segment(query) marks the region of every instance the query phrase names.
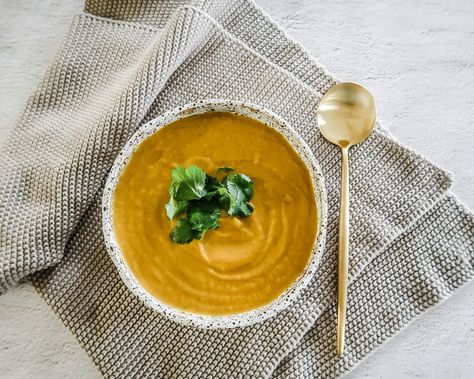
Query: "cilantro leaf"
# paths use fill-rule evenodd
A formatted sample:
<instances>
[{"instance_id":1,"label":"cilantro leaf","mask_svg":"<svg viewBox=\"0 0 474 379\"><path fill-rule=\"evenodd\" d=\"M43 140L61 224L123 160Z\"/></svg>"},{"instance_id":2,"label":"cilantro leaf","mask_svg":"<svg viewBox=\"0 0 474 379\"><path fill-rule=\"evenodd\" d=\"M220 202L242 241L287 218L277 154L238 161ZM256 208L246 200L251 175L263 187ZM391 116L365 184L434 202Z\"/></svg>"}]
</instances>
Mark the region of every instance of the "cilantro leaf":
<instances>
[{"instance_id":1,"label":"cilantro leaf","mask_svg":"<svg viewBox=\"0 0 474 379\"><path fill-rule=\"evenodd\" d=\"M223 186L222 185L216 178L206 174L206 180L205 185L206 195L203 197L207 200L211 200L216 194L217 189Z\"/></svg>"},{"instance_id":2,"label":"cilantro leaf","mask_svg":"<svg viewBox=\"0 0 474 379\"><path fill-rule=\"evenodd\" d=\"M217 201L207 201L201 200L191 202L187 211L187 215L188 219L191 224L193 230L203 233L210 229L215 229L219 227L218 221L221 213L219 205Z\"/></svg>"},{"instance_id":3,"label":"cilantro leaf","mask_svg":"<svg viewBox=\"0 0 474 379\"><path fill-rule=\"evenodd\" d=\"M253 195L253 187L254 183L249 177L243 174L234 174L227 177L226 182L226 187L229 198L229 206L228 211L229 215L234 216L239 215L243 216L247 216L251 214L253 210L252 206L249 202Z\"/></svg>"},{"instance_id":4,"label":"cilantro leaf","mask_svg":"<svg viewBox=\"0 0 474 379\"><path fill-rule=\"evenodd\" d=\"M242 199L243 200L248 201L252 198L253 194L253 187L254 183L247 175L243 174L232 174L227 177L226 182L227 188L232 196L233 193L238 199L238 200Z\"/></svg>"},{"instance_id":5,"label":"cilantro leaf","mask_svg":"<svg viewBox=\"0 0 474 379\"><path fill-rule=\"evenodd\" d=\"M220 207L225 210L228 211L230 206L230 197L228 191L226 187L221 187L216 191L217 195L217 197Z\"/></svg>"},{"instance_id":6,"label":"cilantro leaf","mask_svg":"<svg viewBox=\"0 0 474 379\"><path fill-rule=\"evenodd\" d=\"M222 186L222 185L216 178L206 174L206 190L209 192L217 190L218 188Z\"/></svg>"},{"instance_id":7,"label":"cilantro leaf","mask_svg":"<svg viewBox=\"0 0 474 379\"><path fill-rule=\"evenodd\" d=\"M171 233L171 238L173 242L182 244L189 243L195 238L195 232L192 228L191 224L186 218L182 218L178 220L177 225L173 229Z\"/></svg>"},{"instance_id":8,"label":"cilantro leaf","mask_svg":"<svg viewBox=\"0 0 474 379\"><path fill-rule=\"evenodd\" d=\"M188 201L177 201L176 203L172 196L170 200L165 206L167 216L171 221L176 216L180 214L185 211L188 205Z\"/></svg>"},{"instance_id":9,"label":"cilantro leaf","mask_svg":"<svg viewBox=\"0 0 474 379\"><path fill-rule=\"evenodd\" d=\"M227 166L221 166L223 167L218 167L216 171L216 175L222 173L228 173L232 171L234 171L235 170L231 167Z\"/></svg>"},{"instance_id":10,"label":"cilantro leaf","mask_svg":"<svg viewBox=\"0 0 474 379\"><path fill-rule=\"evenodd\" d=\"M205 185L206 175L202 169L195 165L191 165L186 169L180 166L172 170L171 174L172 180L170 188L170 196L179 201L186 201L198 199L206 195Z\"/></svg>"},{"instance_id":11,"label":"cilantro leaf","mask_svg":"<svg viewBox=\"0 0 474 379\"><path fill-rule=\"evenodd\" d=\"M253 211L253 206L248 202L237 202L233 201L232 197L230 197L230 206L228 211L229 215L234 216L242 216L246 217L250 215Z\"/></svg>"}]
</instances>

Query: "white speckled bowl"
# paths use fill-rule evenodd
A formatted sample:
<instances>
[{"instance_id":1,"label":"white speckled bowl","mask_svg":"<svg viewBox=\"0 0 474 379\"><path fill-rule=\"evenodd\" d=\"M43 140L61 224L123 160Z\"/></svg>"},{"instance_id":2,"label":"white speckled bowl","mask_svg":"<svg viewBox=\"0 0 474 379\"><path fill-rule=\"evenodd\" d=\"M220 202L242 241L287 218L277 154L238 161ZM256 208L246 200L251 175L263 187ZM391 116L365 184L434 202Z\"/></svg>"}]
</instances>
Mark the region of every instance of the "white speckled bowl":
<instances>
[{"instance_id":1,"label":"white speckled bowl","mask_svg":"<svg viewBox=\"0 0 474 379\"><path fill-rule=\"evenodd\" d=\"M207 100L185 105L167 112L140 127L125 145L113 164L106 183L103 196L103 228L107 249L123 281L132 292L148 306L174 321L187 325L210 329L215 328L229 328L247 326L264 320L273 316L290 305L307 285L313 276L319 264L325 243L327 214L327 203L323 177L321 170L308 146L292 127L275 114L261 107L232 100ZM171 307L155 298L143 288L127 265L123 257L114 234L112 218L112 207L115 188L122 171L139 145L150 136L163 127L177 120L194 115L210 112L229 112L255 119L271 127L285 137L305 163L311 175L318 212L317 234L310 260L306 268L290 287L271 303L256 309L244 313L222 316L212 316L195 314Z\"/></svg>"}]
</instances>

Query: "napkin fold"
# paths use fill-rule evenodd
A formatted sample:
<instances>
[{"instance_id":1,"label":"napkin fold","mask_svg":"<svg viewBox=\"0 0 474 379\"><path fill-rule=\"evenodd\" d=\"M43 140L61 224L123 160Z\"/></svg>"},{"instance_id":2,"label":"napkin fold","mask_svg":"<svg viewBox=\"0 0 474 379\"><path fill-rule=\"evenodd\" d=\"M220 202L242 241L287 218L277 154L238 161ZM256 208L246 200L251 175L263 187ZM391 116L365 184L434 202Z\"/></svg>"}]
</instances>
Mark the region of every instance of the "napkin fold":
<instances>
[{"instance_id":1,"label":"napkin fold","mask_svg":"<svg viewBox=\"0 0 474 379\"><path fill-rule=\"evenodd\" d=\"M320 136L317 126L315 109L325 91L338 82L251 1L123 1L100 0L86 2L86 13L76 16L43 81L30 99L0 159L0 293L28 275L40 294L76 336L105 377L333 377L343 374L412 319L453 292L473 276L474 218L448 191L451 181L450 175L401 144L380 127L365 143L351 150L351 247L347 350L343 359L335 358L335 309L338 196L340 175L339 151ZM292 307L271 319L248 328L206 331L174 324L141 304L122 283L106 251L101 230L101 196L106 174L124 143L140 125L175 106L205 98L227 98L249 101L265 107L284 117L307 142L322 167L328 194L328 236L326 250L314 279Z\"/></svg>"}]
</instances>

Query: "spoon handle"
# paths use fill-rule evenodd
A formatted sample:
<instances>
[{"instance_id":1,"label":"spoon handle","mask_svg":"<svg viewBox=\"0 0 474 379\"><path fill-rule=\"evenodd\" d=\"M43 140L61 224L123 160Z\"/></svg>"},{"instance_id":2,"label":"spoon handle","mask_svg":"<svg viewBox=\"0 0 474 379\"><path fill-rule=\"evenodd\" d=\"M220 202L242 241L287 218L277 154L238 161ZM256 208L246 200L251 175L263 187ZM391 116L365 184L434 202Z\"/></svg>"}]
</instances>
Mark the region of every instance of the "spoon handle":
<instances>
[{"instance_id":1,"label":"spoon handle","mask_svg":"<svg viewBox=\"0 0 474 379\"><path fill-rule=\"evenodd\" d=\"M340 199L339 241L338 244L339 249L338 258L338 299L337 336L337 355L342 357L344 349L345 327L347 295L348 281L348 266L349 244L349 161L348 156L349 146L341 147L342 163L341 188Z\"/></svg>"}]
</instances>

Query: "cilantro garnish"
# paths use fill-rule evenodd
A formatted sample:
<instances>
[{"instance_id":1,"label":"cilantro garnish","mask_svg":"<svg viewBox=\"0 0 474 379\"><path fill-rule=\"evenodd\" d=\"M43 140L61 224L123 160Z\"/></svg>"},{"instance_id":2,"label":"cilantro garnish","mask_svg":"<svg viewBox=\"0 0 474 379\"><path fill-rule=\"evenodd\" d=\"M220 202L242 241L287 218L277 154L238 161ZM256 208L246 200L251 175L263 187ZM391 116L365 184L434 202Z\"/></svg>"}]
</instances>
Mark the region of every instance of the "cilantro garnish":
<instances>
[{"instance_id":1,"label":"cilantro garnish","mask_svg":"<svg viewBox=\"0 0 474 379\"><path fill-rule=\"evenodd\" d=\"M218 167L216 171L216 175L217 175L221 173L228 173L232 171L234 171L235 170L231 167L227 166L221 166L223 167Z\"/></svg>"},{"instance_id":2,"label":"cilantro garnish","mask_svg":"<svg viewBox=\"0 0 474 379\"><path fill-rule=\"evenodd\" d=\"M222 210L233 216L247 217L252 213L253 207L250 203L253 193L254 182L246 175L238 173L229 175L219 179L205 173L200 167L193 165L187 168L177 167L171 171L171 183L169 188L170 200L165 206L166 213L170 221L180 216L171 233L171 238L173 242L182 244L190 242L195 239L202 239L206 231L218 228ZM230 167L221 167L217 169L216 174L228 173L235 170Z\"/></svg>"},{"instance_id":3,"label":"cilantro garnish","mask_svg":"<svg viewBox=\"0 0 474 379\"><path fill-rule=\"evenodd\" d=\"M186 169L182 167L178 167L172 170L171 175L172 179L172 183L169 190L171 197L178 201L187 201L195 199L199 199L206 194L205 185L206 175L199 166L192 165Z\"/></svg>"},{"instance_id":4,"label":"cilantro garnish","mask_svg":"<svg viewBox=\"0 0 474 379\"><path fill-rule=\"evenodd\" d=\"M228 192L230 202L228 210L229 215L234 216L240 215L241 216L249 216L253 210L252 206L249 202L253 195L253 181L247 176L243 174L232 174L226 178L226 188Z\"/></svg>"},{"instance_id":5,"label":"cilantro garnish","mask_svg":"<svg viewBox=\"0 0 474 379\"><path fill-rule=\"evenodd\" d=\"M193 229L200 233L204 233L206 231L210 229L215 229L219 227L218 221L221 215L219 204L214 200L209 201L205 200L191 202L187 210L187 215L188 219L191 224Z\"/></svg>"},{"instance_id":6,"label":"cilantro garnish","mask_svg":"<svg viewBox=\"0 0 474 379\"><path fill-rule=\"evenodd\" d=\"M169 201L165 206L166 212L169 219L171 220L176 216L180 214L186 210L188 206L188 202L186 201L175 201L172 196Z\"/></svg>"},{"instance_id":7,"label":"cilantro garnish","mask_svg":"<svg viewBox=\"0 0 474 379\"><path fill-rule=\"evenodd\" d=\"M196 234L192 227L191 223L185 218L178 219L177 225L173 229L171 233L171 239L175 242L181 243L182 244L191 242L195 237Z\"/></svg>"}]
</instances>

